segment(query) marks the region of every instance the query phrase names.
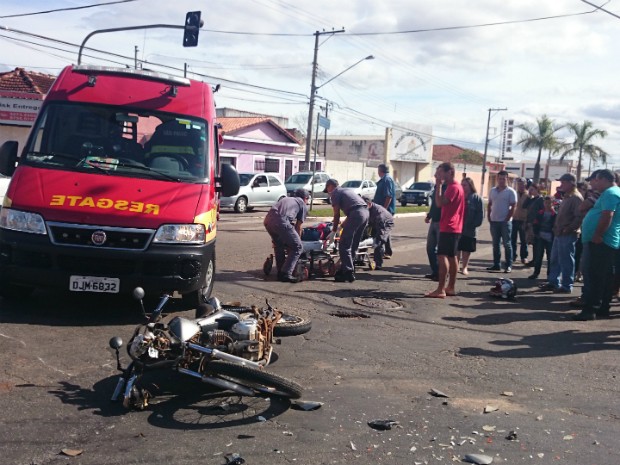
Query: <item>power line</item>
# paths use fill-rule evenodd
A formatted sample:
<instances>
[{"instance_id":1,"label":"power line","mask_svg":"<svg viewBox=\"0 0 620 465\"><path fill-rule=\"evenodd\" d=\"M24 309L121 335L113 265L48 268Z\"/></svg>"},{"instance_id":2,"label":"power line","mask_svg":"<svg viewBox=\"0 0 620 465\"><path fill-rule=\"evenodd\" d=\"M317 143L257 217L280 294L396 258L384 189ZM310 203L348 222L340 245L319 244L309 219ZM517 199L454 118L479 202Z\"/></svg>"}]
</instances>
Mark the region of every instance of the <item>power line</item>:
<instances>
[{"instance_id":1,"label":"power line","mask_svg":"<svg viewBox=\"0 0 620 465\"><path fill-rule=\"evenodd\" d=\"M467 29L499 26L504 25L525 23L550 20L592 14L603 8L598 7L590 11L549 16L523 19L521 20L513 20L467 25L450 26L433 28L418 29L398 31L365 32L355 33L348 33L347 36L375 36L386 35L409 34ZM263 36L267 36L280 37L284 36L295 37L306 37L313 34L289 33L269 33L234 31L228 31L208 29L202 29L208 32L214 33L234 35Z\"/></svg>"},{"instance_id":2,"label":"power line","mask_svg":"<svg viewBox=\"0 0 620 465\"><path fill-rule=\"evenodd\" d=\"M94 4L75 7L69 7L49 10L34 12L17 14L7 15L0 16L0 19L12 18L29 16L45 14L65 11L85 9L101 6L104 6L116 4L134 2L139 0L118 0L114 1Z\"/></svg>"}]
</instances>

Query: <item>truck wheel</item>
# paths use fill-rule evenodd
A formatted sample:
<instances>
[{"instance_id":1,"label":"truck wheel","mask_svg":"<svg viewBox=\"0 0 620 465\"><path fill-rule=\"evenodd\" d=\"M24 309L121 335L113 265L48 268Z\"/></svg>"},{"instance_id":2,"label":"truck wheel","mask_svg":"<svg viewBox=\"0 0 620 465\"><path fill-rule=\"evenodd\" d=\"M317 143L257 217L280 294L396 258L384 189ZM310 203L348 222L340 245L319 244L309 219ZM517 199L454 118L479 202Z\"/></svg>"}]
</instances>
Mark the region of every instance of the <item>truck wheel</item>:
<instances>
[{"instance_id":1,"label":"truck wheel","mask_svg":"<svg viewBox=\"0 0 620 465\"><path fill-rule=\"evenodd\" d=\"M215 273L215 263L214 258L212 255L207 262L207 267L202 286L198 289L189 293L182 295L183 303L192 308L195 308L207 301L211 295L213 289Z\"/></svg>"},{"instance_id":2,"label":"truck wheel","mask_svg":"<svg viewBox=\"0 0 620 465\"><path fill-rule=\"evenodd\" d=\"M7 300L12 300L29 297L33 293L34 289L33 287L23 286L19 285L15 285L9 282L5 282L0 285L0 296Z\"/></svg>"},{"instance_id":3,"label":"truck wheel","mask_svg":"<svg viewBox=\"0 0 620 465\"><path fill-rule=\"evenodd\" d=\"M407 207L407 200L403 198L400 200L401 206L405 207L406 205Z\"/></svg>"},{"instance_id":4,"label":"truck wheel","mask_svg":"<svg viewBox=\"0 0 620 465\"><path fill-rule=\"evenodd\" d=\"M247 210L247 199L244 197L239 197L235 204L235 212L240 213L245 213Z\"/></svg>"}]
</instances>

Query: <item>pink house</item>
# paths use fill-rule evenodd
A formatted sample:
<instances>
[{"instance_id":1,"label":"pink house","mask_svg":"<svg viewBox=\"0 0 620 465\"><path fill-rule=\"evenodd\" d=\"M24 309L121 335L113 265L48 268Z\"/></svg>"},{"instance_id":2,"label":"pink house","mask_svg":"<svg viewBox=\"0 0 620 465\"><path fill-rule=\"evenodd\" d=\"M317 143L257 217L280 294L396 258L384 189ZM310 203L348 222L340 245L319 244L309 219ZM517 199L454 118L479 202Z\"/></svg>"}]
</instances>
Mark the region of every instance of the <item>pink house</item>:
<instances>
[{"instance_id":1,"label":"pink house","mask_svg":"<svg viewBox=\"0 0 620 465\"><path fill-rule=\"evenodd\" d=\"M217 121L221 124L221 132L223 136L223 141L220 145L220 158L222 163L228 163L234 165L239 172L268 172L278 174L283 181L297 171L304 169L304 153L295 151L301 147L299 141L289 132L267 117L218 117Z\"/></svg>"}]
</instances>

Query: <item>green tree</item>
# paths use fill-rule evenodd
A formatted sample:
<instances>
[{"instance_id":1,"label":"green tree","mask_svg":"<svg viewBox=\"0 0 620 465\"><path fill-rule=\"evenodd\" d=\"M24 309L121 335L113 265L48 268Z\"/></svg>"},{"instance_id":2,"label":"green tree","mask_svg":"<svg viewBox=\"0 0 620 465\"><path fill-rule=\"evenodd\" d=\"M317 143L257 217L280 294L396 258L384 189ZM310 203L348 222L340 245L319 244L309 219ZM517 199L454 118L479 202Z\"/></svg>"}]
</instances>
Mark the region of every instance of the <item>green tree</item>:
<instances>
[{"instance_id":1,"label":"green tree","mask_svg":"<svg viewBox=\"0 0 620 465\"><path fill-rule=\"evenodd\" d=\"M586 120L582 124L576 123L568 123L567 126L574 137L571 147L562 154L561 160L574 153L578 153L577 175L577 179L581 180L582 162L583 155L587 155L591 160L596 161L606 162L608 154L600 147L593 144L593 140L597 138L605 138L607 135L607 131L594 128L591 121Z\"/></svg>"},{"instance_id":2,"label":"green tree","mask_svg":"<svg viewBox=\"0 0 620 465\"><path fill-rule=\"evenodd\" d=\"M525 133L517 143L524 151L533 150L537 150L537 157L534 169L534 182L538 183L540 179L540 162L543 149L552 151L558 143L558 139L555 134L565 126L557 124L546 115L537 118L536 124L526 123L516 126Z\"/></svg>"}]
</instances>

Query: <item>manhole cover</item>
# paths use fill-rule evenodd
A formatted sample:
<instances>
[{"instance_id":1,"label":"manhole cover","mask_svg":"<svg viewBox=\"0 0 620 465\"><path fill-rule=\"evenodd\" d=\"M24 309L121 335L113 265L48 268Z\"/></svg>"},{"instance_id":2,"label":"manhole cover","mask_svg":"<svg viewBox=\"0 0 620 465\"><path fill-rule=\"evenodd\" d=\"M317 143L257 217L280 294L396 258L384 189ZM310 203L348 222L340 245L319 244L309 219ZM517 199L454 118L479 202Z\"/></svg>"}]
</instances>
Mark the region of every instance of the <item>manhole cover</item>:
<instances>
[{"instance_id":1,"label":"manhole cover","mask_svg":"<svg viewBox=\"0 0 620 465\"><path fill-rule=\"evenodd\" d=\"M329 314L333 316L341 318L370 318L370 316L360 312L350 311L337 311Z\"/></svg>"},{"instance_id":2,"label":"manhole cover","mask_svg":"<svg viewBox=\"0 0 620 465\"><path fill-rule=\"evenodd\" d=\"M353 297L353 302L359 305L366 307L378 309L386 309L391 310L403 308L403 306L399 301L384 298L376 297Z\"/></svg>"}]
</instances>

